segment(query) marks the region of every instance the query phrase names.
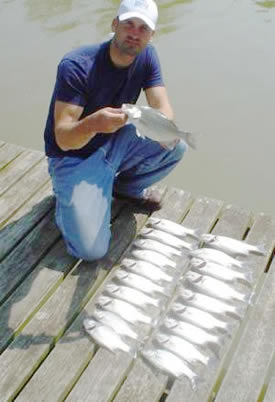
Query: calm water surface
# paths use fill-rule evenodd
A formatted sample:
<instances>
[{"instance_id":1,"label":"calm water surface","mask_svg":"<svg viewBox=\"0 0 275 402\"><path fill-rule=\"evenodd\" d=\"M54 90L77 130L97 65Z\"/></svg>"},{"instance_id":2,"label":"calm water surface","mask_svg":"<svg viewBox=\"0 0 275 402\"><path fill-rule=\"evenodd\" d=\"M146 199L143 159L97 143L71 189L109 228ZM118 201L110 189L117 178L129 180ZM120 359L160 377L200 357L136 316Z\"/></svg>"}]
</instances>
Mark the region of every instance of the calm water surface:
<instances>
[{"instance_id":1,"label":"calm water surface","mask_svg":"<svg viewBox=\"0 0 275 402\"><path fill-rule=\"evenodd\" d=\"M275 55L274 51L275 35L275 1L237 0L158 0L160 14L158 31L154 39L162 64L165 79L178 124L181 128L202 133L198 151L189 151L180 165L167 179L168 184L191 191L195 196L204 195L236 204L255 212L265 212L275 215L275 163L274 159L275 139ZM36 0L0 0L0 27L1 71L0 80L1 100L0 139L43 151L43 131L50 98L54 83L57 63L64 53L75 47L104 40L110 31L110 24L119 4L118 0L49 0L41 2ZM142 97L139 103L145 103Z\"/></svg>"}]
</instances>

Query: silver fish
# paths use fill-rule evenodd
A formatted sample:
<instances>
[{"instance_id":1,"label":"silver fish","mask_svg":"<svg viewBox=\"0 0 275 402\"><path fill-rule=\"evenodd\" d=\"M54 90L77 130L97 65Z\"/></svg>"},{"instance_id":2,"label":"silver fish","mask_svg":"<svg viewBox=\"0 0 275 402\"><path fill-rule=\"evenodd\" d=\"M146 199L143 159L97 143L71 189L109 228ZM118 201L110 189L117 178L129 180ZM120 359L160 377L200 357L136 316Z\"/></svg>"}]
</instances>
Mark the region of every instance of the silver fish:
<instances>
[{"instance_id":1,"label":"silver fish","mask_svg":"<svg viewBox=\"0 0 275 402\"><path fill-rule=\"evenodd\" d=\"M130 259L123 259L121 265L121 266L125 268L125 269L142 276L152 281L157 283L162 281L167 282L173 282L174 278L173 276L169 275L163 271L163 270L148 262L142 261L138 261Z\"/></svg>"},{"instance_id":2,"label":"silver fish","mask_svg":"<svg viewBox=\"0 0 275 402\"><path fill-rule=\"evenodd\" d=\"M122 107L123 112L127 114L129 122L134 124L136 127L139 135L143 137L148 137L155 141L163 143L168 143L178 139L184 140L188 145L194 149L196 148L196 135L188 132L181 131L172 120L169 119L163 114L157 110L148 106L140 106L129 104L123 104Z\"/></svg>"},{"instance_id":3,"label":"silver fish","mask_svg":"<svg viewBox=\"0 0 275 402\"><path fill-rule=\"evenodd\" d=\"M163 244L165 244L178 249L181 250L185 249L188 250L193 250L196 246L184 240L166 232L159 230L145 227L140 231L140 235L149 239L155 240Z\"/></svg>"},{"instance_id":4,"label":"silver fish","mask_svg":"<svg viewBox=\"0 0 275 402\"><path fill-rule=\"evenodd\" d=\"M124 286L119 286L113 283L110 283L106 285L104 290L106 291L113 296L128 302L134 305L142 308L146 308L148 306L153 306L157 308L160 308L160 300L152 298L152 297L136 289L130 287Z\"/></svg>"},{"instance_id":5,"label":"silver fish","mask_svg":"<svg viewBox=\"0 0 275 402\"><path fill-rule=\"evenodd\" d=\"M166 267L177 268L177 263L171 259L157 252L149 250L138 250L133 249L130 254L129 257L134 257L135 259L149 262L157 266L158 267Z\"/></svg>"},{"instance_id":6,"label":"silver fish","mask_svg":"<svg viewBox=\"0 0 275 402\"><path fill-rule=\"evenodd\" d=\"M258 246L249 244L243 241L237 240L229 237L210 234L201 234L201 240L208 245L212 247L233 255L238 256L246 256L250 254L262 255L266 255L266 251L263 245Z\"/></svg>"},{"instance_id":7,"label":"silver fish","mask_svg":"<svg viewBox=\"0 0 275 402\"><path fill-rule=\"evenodd\" d=\"M179 299L184 302L184 304L190 305L198 308L212 314L219 316L224 319L228 316L233 318L239 320L244 316L246 309L244 305L235 306L225 302L219 299L196 292L195 292L184 287L184 288L178 290L177 294Z\"/></svg>"},{"instance_id":8,"label":"silver fish","mask_svg":"<svg viewBox=\"0 0 275 402\"><path fill-rule=\"evenodd\" d=\"M206 312L194 307L184 305L176 302L171 305L172 312L176 313L178 317L182 320L190 322L197 326L207 330L212 331L226 333L230 333L233 328L233 324L229 323L223 321Z\"/></svg>"},{"instance_id":9,"label":"silver fish","mask_svg":"<svg viewBox=\"0 0 275 402\"><path fill-rule=\"evenodd\" d=\"M233 266L234 267L238 267L240 268L244 266L243 262L239 261L236 259L219 250L203 247L205 248L198 248L200 249L190 251L190 256L193 257L201 259L204 261L209 262L213 262L228 266L229 267Z\"/></svg>"},{"instance_id":10,"label":"silver fish","mask_svg":"<svg viewBox=\"0 0 275 402\"><path fill-rule=\"evenodd\" d=\"M127 286L134 288L143 292L150 295L159 294L164 295L170 297L173 290L173 286L163 286L159 285L148 279L140 275L120 269L116 273L114 277L118 279L121 283Z\"/></svg>"},{"instance_id":11,"label":"silver fish","mask_svg":"<svg viewBox=\"0 0 275 402\"><path fill-rule=\"evenodd\" d=\"M211 296L217 297L217 298L229 301L235 301L233 300L249 303L251 295L247 293L242 293L236 290L231 286L219 280L192 272L189 271L184 278L193 284L199 289L207 294Z\"/></svg>"},{"instance_id":12,"label":"silver fish","mask_svg":"<svg viewBox=\"0 0 275 402\"><path fill-rule=\"evenodd\" d=\"M131 304L124 301L101 295L98 299L98 305L101 307L118 315L122 318L131 323L140 323L149 324L149 325L154 323L154 319L145 314L139 309Z\"/></svg>"},{"instance_id":13,"label":"silver fish","mask_svg":"<svg viewBox=\"0 0 275 402\"><path fill-rule=\"evenodd\" d=\"M196 390L198 381L198 375L189 367L187 363L177 356L170 352L162 349L155 349L143 350L141 353L143 357L144 357L154 366L160 370L165 372L178 378L187 377L191 382L193 390Z\"/></svg>"},{"instance_id":14,"label":"silver fish","mask_svg":"<svg viewBox=\"0 0 275 402\"><path fill-rule=\"evenodd\" d=\"M137 340L138 340L138 335L132 328L129 323L128 323L119 316L116 314L106 310L100 309L95 309L95 310L92 317L94 318L101 323L109 326L116 332L120 335L122 336L126 336L132 339Z\"/></svg>"},{"instance_id":15,"label":"silver fish","mask_svg":"<svg viewBox=\"0 0 275 402\"><path fill-rule=\"evenodd\" d=\"M159 344L161 344L164 348L164 349L168 350L177 355L186 361L191 364L199 362L205 365L211 364L211 360L210 356L205 355L195 346L190 342L186 340L175 335L167 335L162 333L158 333L155 338Z\"/></svg>"},{"instance_id":16,"label":"silver fish","mask_svg":"<svg viewBox=\"0 0 275 402\"><path fill-rule=\"evenodd\" d=\"M187 340L192 343L204 348L208 348L218 356L220 348L222 344L221 337L207 332L207 331L192 324L188 322L180 321L168 316L166 316L162 324L169 331Z\"/></svg>"},{"instance_id":17,"label":"silver fish","mask_svg":"<svg viewBox=\"0 0 275 402\"><path fill-rule=\"evenodd\" d=\"M168 245L161 244L157 241L150 239L137 238L133 243L133 246L144 250L149 250L154 251L163 255L169 258L179 257L182 256L182 255L181 251Z\"/></svg>"},{"instance_id":18,"label":"silver fish","mask_svg":"<svg viewBox=\"0 0 275 402\"><path fill-rule=\"evenodd\" d=\"M217 263L211 262L207 262L201 265L201 260L192 258L191 263L191 270L194 270L201 274L206 275L222 280L226 282L233 283L237 281L250 285L253 283L253 277L252 272L234 269L225 266Z\"/></svg>"},{"instance_id":19,"label":"silver fish","mask_svg":"<svg viewBox=\"0 0 275 402\"><path fill-rule=\"evenodd\" d=\"M189 235L190 236L196 238L194 239L199 239L200 237L200 233L198 230L194 229L188 228L182 225L166 219L162 219L158 218L150 217L147 222L146 226L152 227L157 229L168 233L178 237L180 238L184 238Z\"/></svg>"},{"instance_id":20,"label":"silver fish","mask_svg":"<svg viewBox=\"0 0 275 402\"><path fill-rule=\"evenodd\" d=\"M92 319L85 319L83 323L84 327L86 331L94 340L99 345L104 347L113 352L119 351L123 351L135 356L136 354L132 347L131 347L124 342L119 334L118 334L110 327L106 325L101 324Z\"/></svg>"}]
</instances>

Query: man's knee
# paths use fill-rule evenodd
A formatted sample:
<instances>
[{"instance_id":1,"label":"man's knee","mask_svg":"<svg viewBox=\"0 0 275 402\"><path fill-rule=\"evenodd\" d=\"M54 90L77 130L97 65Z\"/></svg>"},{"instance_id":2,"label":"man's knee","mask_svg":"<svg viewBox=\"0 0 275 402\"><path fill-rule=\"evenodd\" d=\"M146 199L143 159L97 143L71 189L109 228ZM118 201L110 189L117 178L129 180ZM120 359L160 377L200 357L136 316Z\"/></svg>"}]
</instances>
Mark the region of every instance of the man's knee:
<instances>
[{"instance_id":1,"label":"man's knee","mask_svg":"<svg viewBox=\"0 0 275 402\"><path fill-rule=\"evenodd\" d=\"M187 148L187 146L185 142L181 140L178 143L175 147L172 152L174 156L175 159L179 161L181 160Z\"/></svg>"},{"instance_id":2,"label":"man's knee","mask_svg":"<svg viewBox=\"0 0 275 402\"><path fill-rule=\"evenodd\" d=\"M105 239L101 239L101 241L91 242L90 244L87 242L79 242L76 244L74 244L70 242L66 242L67 249L69 253L70 254L77 258L79 258L88 261L93 261L98 260L102 258L107 254L109 247L109 243L110 243L109 239L103 240Z\"/></svg>"}]
</instances>

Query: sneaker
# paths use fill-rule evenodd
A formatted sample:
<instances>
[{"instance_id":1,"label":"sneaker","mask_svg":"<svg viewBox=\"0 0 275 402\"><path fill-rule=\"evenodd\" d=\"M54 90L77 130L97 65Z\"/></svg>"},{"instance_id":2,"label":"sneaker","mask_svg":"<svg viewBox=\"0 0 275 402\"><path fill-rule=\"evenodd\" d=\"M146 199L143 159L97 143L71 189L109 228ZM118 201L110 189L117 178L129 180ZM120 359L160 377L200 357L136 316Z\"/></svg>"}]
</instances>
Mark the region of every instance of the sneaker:
<instances>
[{"instance_id":1,"label":"sneaker","mask_svg":"<svg viewBox=\"0 0 275 402\"><path fill-rule=\"evenodd\" d=\"M113 193L114 197L118 199L123 200L137 207L148 211L151 212L159 210L162 206L161 195L158 190L150 188L148 188L143 191L143 195L142 198L136 198L129 196L120 194L116 192Z\"/></svg>"}]
</instances>

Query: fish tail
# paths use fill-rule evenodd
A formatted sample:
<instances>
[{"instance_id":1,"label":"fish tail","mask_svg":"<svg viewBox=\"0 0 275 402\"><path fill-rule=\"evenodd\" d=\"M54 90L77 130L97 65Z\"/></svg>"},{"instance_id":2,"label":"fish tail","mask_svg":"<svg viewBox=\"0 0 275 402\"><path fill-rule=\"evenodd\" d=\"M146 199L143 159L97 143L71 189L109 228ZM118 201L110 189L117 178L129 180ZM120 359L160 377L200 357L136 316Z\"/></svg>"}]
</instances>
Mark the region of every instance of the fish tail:
<instances>
[{"instance_id":1,"label":"fish tail","mask_svg":"<svg viewBox=\"0 0 275 402\"><path fill-rule=\"evenodd\" d=\"M225 345L224 344L224 339L221 337L220 345L219 343L212 342L208 342L208 347L214 355L215 357L215 361L217 361L220 357L221 346Z\"/></svg>"},{"instance_id":2,"label":"fish tail","mask_svg":"<svg viewBox=\"0 0 275 402\"><path fill-rule=\"evenodd\" d=\"M210 368L214 368L217 363L218 359L216 356L210 356L212 357L208 357L208 364Z\"/></svg>"},{"instance_id":3,"label":"fish tail","mask_svg":"<svg viewBox=\"0 0 275 402\"><path fill-rule=\"evenodd\" d=\"M133 346L130 346L127 351L127 352L132 358L136 358L137 356L138 348Z\"/></svg>"},{"instance_id":4,"label":"fish tail","mask_svg":"<svg viewBox=\"0 0 275 402\"><path fill-rule=\"evenodd\" d=\"M193 237L198 240L200 240L202 232L201 234L201 231L198 229L194 229L192 233L190 232L189 236Z\"/></svg>"},{"instance_id":5,"label":"fish tail","mask_svg":"<svg viewBox=\"0 0 275 402\"><path fill-rule=\"evenodd\" d=\"M265 246L263 245L264 244L260 245L256 247L255 248L255 249L250 252L252 253L250 254L261 255L265 256L267 253Z\"/></svg>"},{"instance_id":6,"label":"fish tail","mask_svg":"<svg viewBox=\"0 0 275 402\"><path fill-rule=\"evenodd\" d=\"M254 281L253 273L252 272L248 272L245 274L245 278L240 280L240 281L245 283L246 284L250 286L252 286L252 285Z\"/></svg>"},{"instance_id":7,"label":"fish tail","mask_svg":"<svg viewBox=\"0 0 275 402\"><path fill-rule=\"evenodd\" d=\"M193 149L197 149L197 139L199 135L200 134L195 133L185 132L181 131L181 138Z\"/></svg>"},{"instance_id":8,"label":"fish tail","mask_svg":"<svg viewBox=\"0 0 275 402\"><path fill-rule=\"evenodd\" d=\"M227 316L232 318L238 321L240 321L245 315L247 308L248 307L244 304L245 305L239 305L238 308L237 306L235 311L231 311L227 312Z\"/></svg>"}]
</instances>

